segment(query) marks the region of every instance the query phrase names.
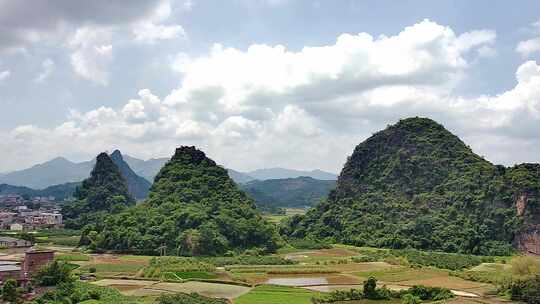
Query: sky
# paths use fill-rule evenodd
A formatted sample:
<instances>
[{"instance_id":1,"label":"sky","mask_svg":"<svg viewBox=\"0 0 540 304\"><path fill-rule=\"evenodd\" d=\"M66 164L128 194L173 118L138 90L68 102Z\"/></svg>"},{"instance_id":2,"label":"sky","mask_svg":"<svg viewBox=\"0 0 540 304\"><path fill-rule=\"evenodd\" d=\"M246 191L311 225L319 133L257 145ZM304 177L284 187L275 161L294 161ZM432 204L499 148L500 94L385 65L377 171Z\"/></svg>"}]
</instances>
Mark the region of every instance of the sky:
<instances>
[{"instance_id":1,"label":"sky","mask_svg":"<svg viewBox=\"0 0 540 304\"><path fill-rule=\"evenodd\" d=\"M120 149L123 153L144 159L171 156L179 145L196 145L220 164L238 170L277 167L325 170L338 173L355 146L379 130L406 117L418 116L432 118L460 137L476 152L494 163L508 165L525 162L540 162L540 1L446 0L389 1L217 0L0 0L0 173L21 169L61 156L74 161L89 160L100 152Z\"/></svg>"}]
</instances>

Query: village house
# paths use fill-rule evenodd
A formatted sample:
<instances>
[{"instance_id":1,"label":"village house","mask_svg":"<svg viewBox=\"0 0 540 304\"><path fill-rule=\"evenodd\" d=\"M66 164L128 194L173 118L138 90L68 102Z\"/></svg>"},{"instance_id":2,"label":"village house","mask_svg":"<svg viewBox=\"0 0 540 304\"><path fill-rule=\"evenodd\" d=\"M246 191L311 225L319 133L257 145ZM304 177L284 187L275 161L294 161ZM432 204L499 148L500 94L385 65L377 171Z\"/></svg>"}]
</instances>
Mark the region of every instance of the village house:
<instances>
[{"instance_id":1,"label":"village house","mask_svg":"<svg viewBox=\"0 0 540 304\"><path fill-rule=\"evenodd\" d=\"M22 262L10 261L0 261L0 284L4 282L8 279L14 279L23 285L31 279L33 275L35 275L40 268L54 260L54 251L26 251L24 259Z\"/></svg>"},{"instance_id":2,"label":"village house","mask_svg":"<svg viewBox=\"0 0 540 304\"><path fill-rule=\"evenodd\" d=\"M0 247L5 248L17 248L30 247L33 245L32 242L25 240L9 237L0 237Z\"/></svg>"}]
</instances>

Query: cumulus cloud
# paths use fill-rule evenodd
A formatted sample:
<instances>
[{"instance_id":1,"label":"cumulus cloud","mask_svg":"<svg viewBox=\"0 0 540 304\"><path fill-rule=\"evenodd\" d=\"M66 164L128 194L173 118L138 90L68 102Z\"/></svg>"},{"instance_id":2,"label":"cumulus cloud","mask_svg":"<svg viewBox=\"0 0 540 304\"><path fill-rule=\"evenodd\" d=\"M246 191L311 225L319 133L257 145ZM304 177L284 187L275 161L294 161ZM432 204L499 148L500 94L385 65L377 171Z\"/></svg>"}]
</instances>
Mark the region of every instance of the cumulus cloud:
<instances>
[{"instance_id":1,"label":"cumulus cloud","mask_svg":"<svg viewBox=\"0 0 540 304\"><path fill-rule=\"evenodd\" d=\"M187 36L182 25L167 22L173 11L171 0L126 0L110 1L106 0L84 1L60 0L51 5L49 1L43 0L22 0L18 1L0 0L0 52L5 51L13 52L17 50L25 52L27 48L37 45L44 46L48 45L63 46L68 49L71 63L74 71L78 76L102 85L108 84L109 76L108 68L113 62L113 53L114 45L118 43L134 42L151 44L161 40L173 39ZM53 70L45 70L54 66L48 66L35 80L40 83L47 78Z\"/></svg>"},{"instance_id":2,"label":"cumulus cloud","mask_svg":"<svg viewBox=\"0 0 540 304\"><path fill-rule=\"evenodd\" d=\"M43 61L41 65L42 71L34 78L34 82L41 83L45 81L45 80L49 78L55 69L56 66L54 62L49 58L48 58Z\"/></svg>"},{"instance_id":3,"label":"cumulus cloud","mask_svg":"<svg viewBox=\"0 0 540 304\"><path fill-rule=\"evenodd\" d=\"M73 51L70 57L70 60L75 72L80 76L87 79L103 85L107 85L109 78L107 68L112 60L112 47L111 43L112 33L110 30L102 28L85 27L77 30L68 42L70 47Z\"/></svg>"},{"instance_id":4,"label":"cumulus cloud","mask_svg":"<svg viewBox=\"0 0 540 304\"><path fill-rule=\"evenodd\" d=\"M11 74L11 71L9 70L5 70L0 72L0 84L5 81L9 78L10 78Z\"/></svg>"},{"instance_id":5,"label":"cumulus cloud","mask_svg":"<svg viewBox=\"0 0 540 304\"><path fill-rule=\"evenodd\" d=\"M522 57L526 58L530 56L531 54L536 53L540 51L540 19L538 21L531 23L527 29L530 36L536 36L529 39L521 41L516 45L515 51L519 53Z\"/></svg>"},{"instance_id":6,"label":"cumulus cloud","mask_svg":"<svg viewBox=\"0 0 540 304\"><path fill-rule=\"evenodd\" d=\"M527 39L529 40L521 41L519 42L516 48L516 51L522 55L523 57L527 57L532 54L537 52L540 51L540 36L539 38Z\"/></svg>"},{"instance_id":7,"label":"cumulus cloud","mask_svg":"<svg viewBox=\"0 0 540 304\"><path fill-rule=\"evenodd\" d=\"M366 33L340 35L334 44L291 51L284 46L253 45L244 50L215 45L206 56L195 57L179 54L173 60L172 68L181 74L181 82L169 95L159 97L147 89L139 91L137 98L128 101L120 108L103 107L83 113L73 112L64 123L54 128L41 128L37 126L23 126L1 136L6 144L14 141L30 154L15 153L9 156L21 163L35 161L35 151L47 151L45 157L81 153L94 154L114 146L144 157L170 154L179 144L194 144L204 149L219 162L232 168L247 169L280 165L292 167L311 168L318 167L337 172L355 145L379 129L406 116L427 116L436 119L464 138L473 148L493 161L508 163L517 160L531 160L536 150L525 149L540 140L536 127L540 121L540 66L534 61L525 62L516 72L516 87L500 94L464 98L453 93L473 61L494 44L495 32L483 30L457 34L450 28L427 20L406 28L396 35L374 37ZM68 148L60 142L70 142Z\"/></svg>"},{"instance_id":8,"label":"cumulus cloud","mask_svg":"<svg viewBox=\"0 0 540 304\"><path fill-rule=\"evenodd\" d=\"M151 22L139 23L134 29L133 32L135 36L135 40L138 41L148 43L154 43L160 40L167 40L181 37L185 37L186 34L183 27L180 25L157 25Z\"/></svg>"}]
</instances>

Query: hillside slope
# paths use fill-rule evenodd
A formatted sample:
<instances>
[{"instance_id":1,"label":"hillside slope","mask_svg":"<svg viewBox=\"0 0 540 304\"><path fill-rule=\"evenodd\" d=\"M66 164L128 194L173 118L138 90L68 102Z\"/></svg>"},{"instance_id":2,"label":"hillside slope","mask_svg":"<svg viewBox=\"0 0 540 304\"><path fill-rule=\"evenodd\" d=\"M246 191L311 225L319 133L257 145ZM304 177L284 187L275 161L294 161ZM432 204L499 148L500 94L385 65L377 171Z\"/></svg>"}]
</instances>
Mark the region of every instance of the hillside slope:
<instances>
[{"instance_id":1,"label":"hillside slope","mask_svg":"<svg viewBox=\"0 0 540 304\"><path fill-rule=\"evenodd\" d=\"M283 231L290 236L324 238L349 244L399 248L410 246L414 248L483 254L502 254L508 252L514 239L523 228L523 219L517 214L516 201L524 186L510 181L509 175L514 170L494 165L477 155L456 136L447 131L443 126L429 119L421 118L409 118L401 121L376 134L357 146L347 161L338 179L336 190L331 193L327 202L320 203L304 217L294 217ZM535 179L529 176L525 180Z\"/></svg>"},{"instance_id":2,"label":"hillside slope","mask_svg":"<svg viewBox=\"0 0 540 304\"><path fill-rule=\"evenodd\" d=\"M111 159L118 168L121 174L125 180L127 184L128 190L131 196L138 200L142 200L147 198L149 191L151 185L149 181L142 177L137 175L124 160L120 150L116 150L110 155Z\"/></svg>"},{"instance_id":3,"label":"hillside slope","mask_svg":"<svg viewBox=\"0 0 540 304\"><path fill-rule=\"evenodd\" d=\"M336 182L331 180L319 180L308 177L297 177L299 178L276 179L261 181L252 181L246 184L240 185L240 187L254 199L258 205L262 205L276 207L300 207L311 206L317 203L322 199L326 198L331 190L335 187Z\"/></svg>"},{"instance_id":4,"label":"hillside slope","mask_svg":"<svg viewBox=\"0 0 540 304\"><path fill-rule=\"evenodd\" d=\"M223 254L230 250L242 250L256 247L268 252L274 251L277 247L277 235L273 226L265 221L257 211L253 202L236 185L229 177L227 171L194 147L179 147L171 159L159 172L150 190L149 198L143 203L119 214L108 217L102 224L91 225L85 228L84 235L97 234L95 246L101 249L115 250L135 253L156 254L161 246L169 254L196 255L210 255Z\"/></svg>"},{"instance_id":5,"label":"hillside slope","mask_svg":"<svg viewBox=\"0 0 540 304\"><path fill-rule=\"evenodd\" d=\"M133 205L135 201L129 193L125 179L122 176L118 168L106 153L102 153L97 156L95 165L89 177L82 182L81 186L77 188L74 195L77 200L70 204L63 206L62 213L66 219L65 223L67 228L80 228L87 224L92 223L101 222L104 216L110 213L119 212L127 206Z\"/></svg>"},{"instance_id":6,"label":"hillside slope","mask_svg":"<svg viewBox=\"0 0 540 304\"><path fill-rule=\"evenodd\" d=\"M63 200L72 197L75 191L76 187L81 184L77 182L72 183L68 183L59 185L55 185L39 190L32 189L27 187L19 186L15 186L4 184L0 184L0 195L9 194L17 194L22 196L37 197L48 197L53 196L57 200Z\"/></svg>"}]
</instances>

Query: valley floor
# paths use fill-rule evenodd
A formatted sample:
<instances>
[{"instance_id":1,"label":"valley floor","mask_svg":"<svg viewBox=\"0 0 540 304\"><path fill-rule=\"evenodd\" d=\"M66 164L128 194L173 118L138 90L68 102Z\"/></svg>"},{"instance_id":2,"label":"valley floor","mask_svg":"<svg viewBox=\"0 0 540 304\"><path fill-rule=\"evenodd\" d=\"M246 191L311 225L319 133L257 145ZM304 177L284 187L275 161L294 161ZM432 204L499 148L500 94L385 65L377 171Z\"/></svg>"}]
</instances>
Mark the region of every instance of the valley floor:
<instances>
[{"instance_id":1,"label":"valley floor","mask_svg":"<svg viewBox=\"0 0 540 304\"><path fill-rule=\"evenodd\" d=\"M79 265L77 270L79 274L96 276L93 284L115 288L125 295L145 303L151 303L153 299L162 294L195 292L205 296L230 299L234 304L310 304L313 296L337 290L362 289L362 283L370 277L377 278L379 287L385 286L389 289L395 290L406 289L415 285L419 285L449 288L456 297L449 302L458 304L471 303L501 303L510 301L495 296L496 286L492 283L477 282L461 278L451 271L430 267L414 267L392 263L388 261L362 262L354 262L353 258L359 255L357 249L347 246L336 246L331 249L307 250L289 250L278 255L283 258L296 261L295 265L232 265L218 268L211 273L199 272L182 272L180 281L140 277L142 269L148 266L152 257L142 256L102 254L86 254L72 251L71 247L58 247L57 259ZM511 272L510 265L503 259L494 263L486 263L464 271L468 272L491 273L494 278L504 272ZM343 304L399 303L399 300L377 301L362 300L345 302Z\"/></svg>"}]
</instances>

